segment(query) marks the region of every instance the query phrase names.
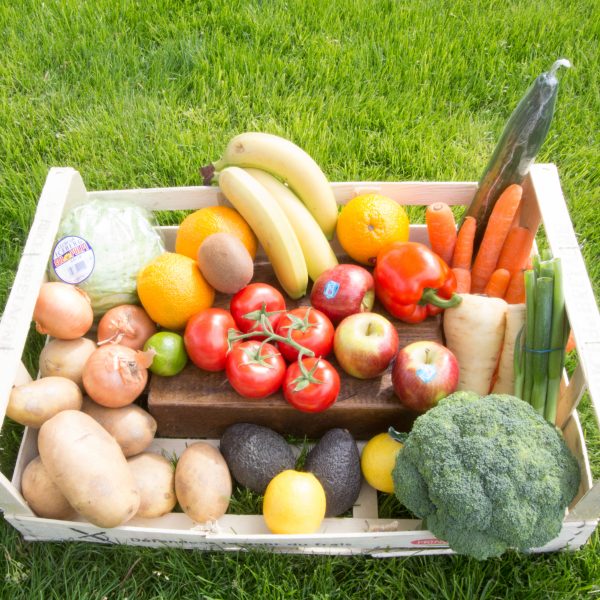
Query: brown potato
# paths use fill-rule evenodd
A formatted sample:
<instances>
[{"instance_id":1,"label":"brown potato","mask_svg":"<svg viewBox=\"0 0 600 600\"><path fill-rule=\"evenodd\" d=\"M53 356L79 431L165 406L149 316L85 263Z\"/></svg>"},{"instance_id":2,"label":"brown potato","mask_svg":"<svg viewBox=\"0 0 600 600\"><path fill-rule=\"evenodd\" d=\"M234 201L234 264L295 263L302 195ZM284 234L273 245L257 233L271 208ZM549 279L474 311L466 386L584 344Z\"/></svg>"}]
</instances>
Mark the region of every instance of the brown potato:
<instances>
[{"instance_id":1,"label":"brown potato","mask_svg":"<svg viewBox=\"0 0 600 600\"><path fill-rule=\"evenodd\" d=\"M177 501L175 493L175 469L169 460L158 454L148 452L132 457L127 461L135 479L141 498L140 505L136 516L146 518L156 518L170 512L174 507Z\"/></svg>"},{"instance_id":2,"label":"brown potato","mask_svg":"<svg viewBox=\"0 0 600 600\"><path fill-rule=\"evenodd\" d=\"M6 414L15 421L23 425L38 428L46 421L58 413L65 410L80 410L82 402L82 394L77 384L64 377L51 376L36 380L30 383L13 388L10 395Z\"/></svg>"},{"instance_id":3,"label":"brown potato","mask_svg":"<svg viewBox=\"0 0 600 600\"><path fill-rule=\"evenodd\" d=\"M205 442L197 442L186 448L179 458L176 468L175 477L175 486L177 498L183 511L196 522L201 523L218 519L225 513L228 507L232 491L232 482L228 467L222 455L218 449Z\"/></svg>"},{"instance_id":4,"label":"brown potato","mask_svg":"<svg viewBox=\"0 0 600 600\"><path fill-rule=\"evenodd\" d=\"M35 514L40 517L52 519L67 520L72 518L77 514L63 494L50 478L39 456L28 463L23 472L21 482L21 491L23 496Z\"/></svg>"},{"instance_id":5,"label":"brown potato","mask_svg":"<svg viewBox=\"0 0 600 600\"><path fill-rule=\"evenodd\" d=\"M90 339L82 337L71 340L53 339L46 344L40 353L39 364L40 375L43 379L49 376L58 376L67 378L72 380L81 388L83 388L82 374L85 363L96 348L96 343Z\"/></svg>"},{"instance_id":6,"label":"brown potato","mask_svg":"<svg viewBox=\"0 0 600 600\"><path fill-rule=\"evenodd\" d=\"M51 479L78 513L95 525L106 528L118 526L133 517L139 508L140 496L133 476L121 449L117 442L101 425L88 415L80 411L68 410L59 413L44 423L40 429L38 439L38 446L41 459Z\"/></svg>"},{"instance_id":7,"label":"brown potato","mask_svg":"<svg viewBox=\"0 0 600 600\"><path fill-rule=\"evenodd\" d=\"M133 404L118 408L103 407L87 397L84 397L81 410L93 418L116 439L126 457L133 456L142 452L152 443L157 429L156 420L146 411L137 405Z\"/></svg>"}]
</instances>

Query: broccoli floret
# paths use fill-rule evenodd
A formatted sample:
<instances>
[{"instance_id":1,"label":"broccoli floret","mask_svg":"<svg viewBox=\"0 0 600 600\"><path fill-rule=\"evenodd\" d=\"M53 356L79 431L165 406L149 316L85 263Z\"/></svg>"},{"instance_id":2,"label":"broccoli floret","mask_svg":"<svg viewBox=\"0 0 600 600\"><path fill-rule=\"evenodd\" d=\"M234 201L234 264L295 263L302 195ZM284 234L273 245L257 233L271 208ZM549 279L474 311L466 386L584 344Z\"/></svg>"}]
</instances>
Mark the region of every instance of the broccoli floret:
<instances>
[{"instance_id":1,"label":"broccoli floret","mask_svg":"<svg viewBox=\"0 0 600 600\"><path fill-rule=\"evenodd\" d=\"M454 551L481 559L499 555L509 548L523 550L544 545L557 536L561 528L565 510L578 490L580 475L578 463L567 447L560 433L524 401L508 395L491 395L480 397L471 393L458 392L449 396L416 420L398 455L393 474L396 496L407 508L426 521L427 528L438 537L447 541Z\"/></svg>"}]
</instances>

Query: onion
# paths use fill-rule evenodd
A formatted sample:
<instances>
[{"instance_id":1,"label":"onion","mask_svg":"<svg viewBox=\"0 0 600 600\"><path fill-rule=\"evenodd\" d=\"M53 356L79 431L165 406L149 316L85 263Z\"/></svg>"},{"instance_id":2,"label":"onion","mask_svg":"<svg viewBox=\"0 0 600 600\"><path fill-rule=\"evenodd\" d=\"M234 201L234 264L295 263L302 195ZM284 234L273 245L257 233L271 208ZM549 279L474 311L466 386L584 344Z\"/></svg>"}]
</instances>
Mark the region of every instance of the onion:
<instances>
[{"instance_id":1,"label":"onion","mask_svg":"<svg viewBox=\"0 0 600 600\"><path fill-rule=\"evenodd\" d=\"M41 377L55 376L59 376L67 378L78 384L81 388L83 386L82 375L84 366L89 357L96 349L96 345L94 341L84 337L71 340L54 339L44 346L39 358L39 368Z\"/></svg>"},{"instance_id":2,"label":"onion","mask_svg":"<svg viewBox=\"0 0 600 600\"><path fill-rule=\"evenodd\" d=\"M151 365L155 350L150 350L146 352L136 351L128 347L117 344L107 344L96 349L91 355L85 365L83 372L83 383L86 393L96 402L104 406L113 408L125 406L133 402L143 391L148 379L147 367Z\"/></svg>"},{"instance_id":3,"label":"onion","mask_svg":"<svg viewBox=\"0 0 600 600\"><path fill-rule=\"evenodd\" d=\"M47 334L58 339L74 339L82 337L90 328L93 322L93 312L88 295L80 289L72 285L60 282L49 282L42 284L36 303L33 316L37 331L42 334Z\"/></svg>"},{"instance_id":4,"label":"onion","mask_svg":"<svg viewBox=\"0 0 600 600\"><path fill-rule=\"evenodd\" d=\"M127 304L115 307L107 311L98 324L98 344L101 345L110 342L126 346L135 350L141 350L144 344L157 330L156 326L144 309L136 305Z\"/></svg>"}]
</instances>

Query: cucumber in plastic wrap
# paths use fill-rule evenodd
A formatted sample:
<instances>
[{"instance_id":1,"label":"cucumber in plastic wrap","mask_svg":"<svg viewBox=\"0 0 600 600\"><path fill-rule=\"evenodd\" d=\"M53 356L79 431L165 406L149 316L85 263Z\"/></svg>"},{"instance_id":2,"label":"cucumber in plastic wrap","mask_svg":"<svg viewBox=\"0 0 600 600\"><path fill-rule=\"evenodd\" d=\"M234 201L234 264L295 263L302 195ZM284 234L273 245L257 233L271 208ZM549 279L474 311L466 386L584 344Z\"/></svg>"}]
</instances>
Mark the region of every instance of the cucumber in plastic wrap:
<instances>
[{"instance_id":1,"label":"cucumber in plastic wrap","mask_svg":"<svg viewBox=\"0 0 600 600\"><path fill-rule=\"evenodd\" d=\"M548 71L539 75L528 89L511 115L498 142L493 154L481 178L475 195L463 218L467 216L473 216L477 222L475 241L475 248L477 248L483 236L490 215L496 201L504 189L511 184L521 184L543 143L546 137L553 117L558 88L557 70L561 67L571 67L570 62L565 59L558 59Z\"/></svg>"},{"instance_id":2,"label":"cucumber in plastic wrap","mask_svg":"<svg viewBox=\"0 0 600 600\"><path fill-rule=\"evenodd\" d=\"M162 237L154 227L155 223L152 213L141 207L130 202L96 199L74 206L62 217L48 270L49 280L59 280L76 285L89 295L95 316L99 317L112 307L123 304L139 304L136 288L137 273L147 264L165 251Z\"/></svg>"}]
</instances>

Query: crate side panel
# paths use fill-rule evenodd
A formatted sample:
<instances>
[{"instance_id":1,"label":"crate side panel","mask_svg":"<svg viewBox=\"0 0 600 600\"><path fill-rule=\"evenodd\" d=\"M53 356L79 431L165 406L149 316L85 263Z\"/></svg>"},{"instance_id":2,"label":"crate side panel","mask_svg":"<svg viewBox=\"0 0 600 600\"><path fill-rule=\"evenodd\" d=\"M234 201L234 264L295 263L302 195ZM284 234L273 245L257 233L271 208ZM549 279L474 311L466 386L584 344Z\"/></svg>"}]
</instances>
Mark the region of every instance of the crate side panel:
<instances>
[{"instance_id":1,"label":"crate side panel","mask_svg":"<svg viewBox=\"0 0 600 600\"><path fill-rule=\"evenodd\" d=\"M363 193L380 193L388 196L403 204L412 205L425 205L443 201L450 205L465 205L469 203L478 185L473 182L333 182L331 185L338 204L345 204L352 198ZM217 186L189 186L183 187L96 191L89 192L89 199L100 199L130 201L154 211L161 210L193 210L212 205L230 205Z\"/></svg>"},{"instance_id":2,"label":"crate side panel","mask_svg":"<svg viewBox=\"0 0 600 600\"><path fill-rule=\"evenodd\" d=\"M562 191L557 171L553 164L536 165L531 170L531 178L550 247L554 256L561 258L567 285L564 286L566 309L576 342L579 357L597 419L600 425L600 315L586 268L572 224Z\"/></svg>"}]
</instances>

